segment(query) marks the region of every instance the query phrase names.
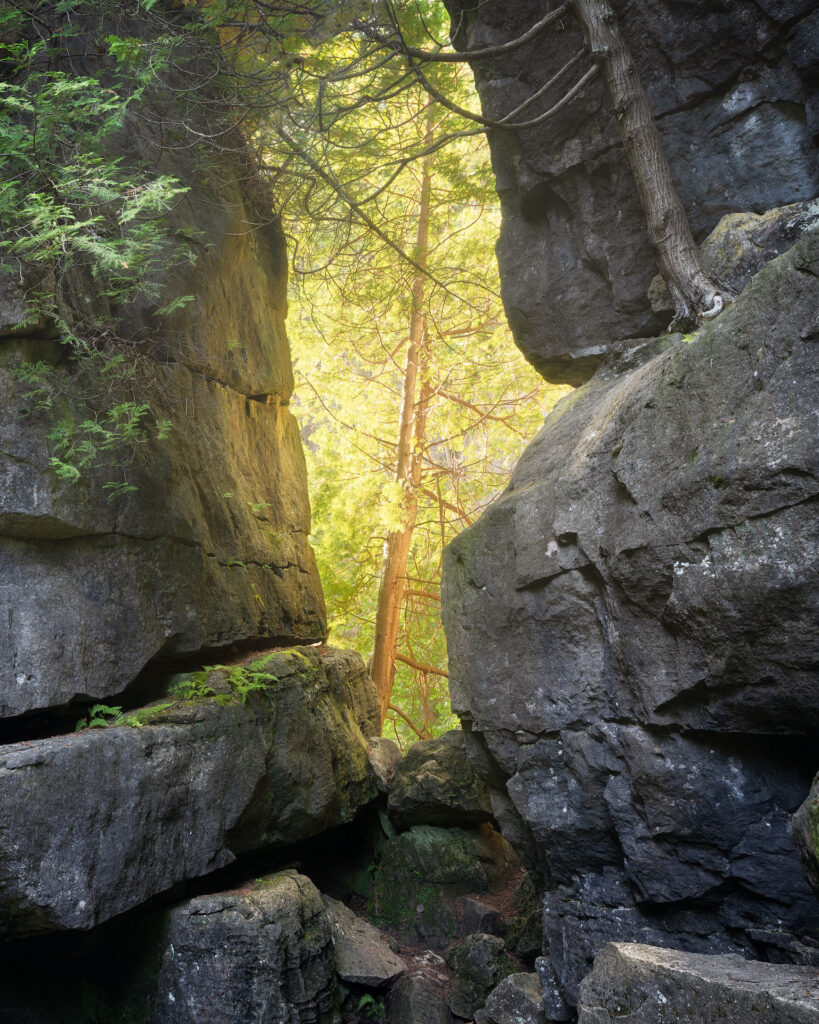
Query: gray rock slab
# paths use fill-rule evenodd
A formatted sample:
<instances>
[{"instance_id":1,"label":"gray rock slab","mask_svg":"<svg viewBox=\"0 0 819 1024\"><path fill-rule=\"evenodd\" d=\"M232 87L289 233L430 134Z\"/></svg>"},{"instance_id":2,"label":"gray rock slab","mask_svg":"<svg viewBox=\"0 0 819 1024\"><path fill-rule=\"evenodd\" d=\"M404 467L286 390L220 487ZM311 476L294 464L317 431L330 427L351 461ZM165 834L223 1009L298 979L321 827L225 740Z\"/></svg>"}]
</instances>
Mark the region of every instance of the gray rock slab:
<instances>
[{"instance_id":1,"label":"gray rock slab","mask_svg":"<svg viewBox=\"0 0 819 1024\"><path fill-rule=\"evenodd\" d=\"M637 944L611 943L597 955L593 970L580 987L579 1024L612 1024L627 1019L635 1024L655 1024L658 1020L684 1021L688 1024L720 1024L724 1021L749 1022L764 1024L813 1024L819 1017L819 972L812 968L748 961L736 956L708 956Z\"/></svg>"},{"instance_id":2,"label":"gray rock slab","mask_svg":"<svg viewBox=\"0 0 819 1024\"><path fill-rule=\"evenodd\" d=\"M501 981L492 991L486 1000L485 1013L490 1024L547 1024L543 1003L540 980L537 974L527 973L517 973L509 976Z\"/></svg>"},{"instance_id":3,"label":"gray rock slab","mask_svg":"<svg viewBox=\"0 0 819 1024\"><path fill-rule=\"evenodd\" d=\"M324 603L313 555L308 543L309 515L304 460L296 421L285 404L256 401L178 365L157 368L158 403L179 401L188 414L165 410L175 426L167 440L156 445L148 458L129 468L129 481L139 489L112 501L104 487L113 471L102 465L75 484L62 483L49 470L51 413L34 410L21 419L22 390L12 375L13 353L0 353L0 706L0 717L66 704L79 695L101 700L123 691L154 657L189 654L248 640L314 642L325 636Z\"/></svg>"},{"instance_id":4,"label":"gray rock slab","mask_svg":"<svg viewBox=\"0 0 819 1024\"><path fill-rule=\"evenodd\" d=\"M344 981L369 987L382 987L399 977L406 969L406 962L390 949L380 932L338 900L323 894L324 909L331 924L335 957L336 973Z\"/></svg>"},{"instance_id":5,"label":"gray rock slab","mask_svg":"<svg viewBox=\"0 0 819 1024\"><path fill-rule=\"evenodd\" d=\"M404 758L398 763L388 800L388 814L400 829L420 824L452 826L476 825L491 819L492 810L485 784L476 774L468 762L465 736L461 730L451 730L439 737L413 744Z\"/></svg>"},{"instance_id":6,"label":"gray rock slab","mask_svg":"<svg viewBox=\"0 0 819 1024\"><path fill-rule=\"evenodd\" d=\"M379 729L375 690L357 653L305 647L275 654L266 660L267 689L242 703L223 707L215 699L178 705L140 728L117 726L0 747L0 930L5 936L91 927L139 904L183 880L201 876L226 865L245 851L286 846L352 819L358 809L376 794L367 768L366 737Z\"/></svg>"},{"instance_id":7,"label":"gray rock slab","mask_svg":"<svg viewBox=\"0 0 819 1024\"><path fill-rule=\"evenodd\" d=\"M157 985L152 1024L257 1024L276 1021L310 1024L333 1024L340 1019L335 1004L336 986L330 925L319 892L309 879L292 871L267 876L239 890L197 897L178 906L170 912L165 949Z\"/></svg>"}]
</instances>

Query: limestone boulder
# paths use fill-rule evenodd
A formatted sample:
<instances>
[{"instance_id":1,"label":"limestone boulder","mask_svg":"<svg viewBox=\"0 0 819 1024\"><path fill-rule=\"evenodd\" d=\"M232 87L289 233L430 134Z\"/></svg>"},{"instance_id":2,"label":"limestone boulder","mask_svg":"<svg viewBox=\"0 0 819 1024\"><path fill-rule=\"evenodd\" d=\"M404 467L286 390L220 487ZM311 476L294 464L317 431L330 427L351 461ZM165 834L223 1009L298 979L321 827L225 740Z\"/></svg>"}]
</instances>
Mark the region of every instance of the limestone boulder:
<instances>
[{"instance_id":1,"label":"limestone boulder","mask_svg":"<svg viewBox=\"0 0 819 1024\"><path fill-rule=\"evenodd\" d=\"M471 761L489 785L496 819L536 875L544 901L544 942L558 987L573 1000L597 950L609 940L629 941L806 963L815 958L819 907L801 873L789 822L816 774L819 633L816 627L817 544L815 502L819 486L815 429L819 288L819 234L812 232L758 273L731 308L696 334L637 346L559 404L521 459L506 492L446 549L442 610L448 639L452 702L466 729Z\"/></svg>"},{"instance_id":2,"label":"limestone boulder","mask_svg":"<svg viewBox=\"0 0 819 1024\"><path fill-rule=\"evenodd\" d=\"M465 736L461 730L451 730L436 738L415 743L396 767L388 801L388 815L400 829L421 824L448 826L467 826L491 820L492 810L485 783L478 777L468 761Z\"/></svg>"},{"instance_id":3,"label":"limestone boulder","mask_svg":"<svg viewBox=\"0 0 819 1024\"><path fill-rule=\"evenodd\" d=\"M659 0L649 6L637 0L618 0L612 5L663 140L672 174L698 242L702 242L725 214L764 210L814 199L819 191L816 147L819 107L817 100L816 14L811 0L718 2L699 9L695 18L688 0ZM647 291L657 270L634 182L599 75L575 99L546 122L523 131L490 131L489 138L503 215L498 254L504 304L517 344L549 381L577 384L589 379L606 354L627 339L650 337L668 325L668 313L653 310ZM511 114L584 47L581 28L570 11L558 23L508 54L475 62L474 70L484 116L496 120ZM518 38L543 15L544 7L534 2L477 5L459 0L448 0L457 47L468 49L495 46ZM511 121L533 120L554 104L591 64L586 60Z\"/></svg>"},{"instance_id":4,"label":"limestone boulder","mask_svg":"<svg viewBox=\"0 0 819 1024\"><path fill-rule=\"evenodd\" d=\"M174 908L169 914L165 950L157 982L152 1024L257 1024L283 1020L291 1024L334 1024L341 1019L336 1007L336 986L331 928L319 893L310 880L292 870L262 878L238 890L196 897Z\"/></svg>"},{"instance_id":5,"label":"limestone boulder","mask_svg":"<svg viewBox=\"0 0 819 1024\"><path fill-rule=\"evenodd\" d=\"M593 970L581 985L579 1024L613 1024L625 1018L637 1024L654 1024L657 1020L684 1021L688 1024L715 1024L720 1021L753 1021L762 1024L808 1024L819 1018L819 975L812 968L748 961L736 956L707 956L636 944L611 943L597 955Z\"/></svg>"},{"instance_id":6,"label":"limestone boulder","mask_svg":"<svg viewBox=\"0 0 819 1024\"><path fill-rule=\"evenodd\" d=\"M163 220L168 236L189 249L192 261L167 260L158 299L141 298L111 313L129 376L123 381L87 361L74 364L52 326L25 322L21 269L0 279L0 718L67 706L74 698L101 700L123 693L142 671L156 661L242 644L309 643L326 637L325 607L315 560L309 546L310 512L298 424L288 408L294 380L286 331L287 259L283 229L238 137L218 151L188 144L170 145L182 121L196 131L190 108L180 117L170 80L164 97L145 93L110 146L126 166L144 166L177 177L187 190ZM167 438L103 453L71 484L54 473L55 429L73 430L77 442L86 440L82 423L106 420L108 409L127 401L151 406L145 427L162 420L171 424ZM70 46L77 48L75 68L79 74L86 54L115 27L91 12L78 13ZM44 408L16 373L24 363L40 362L52 368L51 404ZM96 310L99 287L78 277L61 304ZM115 31L139 35L146 26L122 11ZM157 315L158 308L185 295L193 299L169 320ZM178 95L187 95L191 68L179 70Z\"/></svg>"},{"instance_id":7,"label":"limestone boulder","mask_svg":"<svg viewBox=\"0 0 819 1024\"><path fill-rule=\"evenodd\" d=\"M4 937L68 929L87 929L169 890L177 882L206 875L250 851L283 847L349 821L376 793L367 769L366 738L379 729L375 691L358 654L306 647L271 655L257 670L264 674L265 690L225 705L219 697L179 702L146 718L141 725L115 725L41 740L9 744L0 749L0 918Z\"/></svg>"}]
</instances>

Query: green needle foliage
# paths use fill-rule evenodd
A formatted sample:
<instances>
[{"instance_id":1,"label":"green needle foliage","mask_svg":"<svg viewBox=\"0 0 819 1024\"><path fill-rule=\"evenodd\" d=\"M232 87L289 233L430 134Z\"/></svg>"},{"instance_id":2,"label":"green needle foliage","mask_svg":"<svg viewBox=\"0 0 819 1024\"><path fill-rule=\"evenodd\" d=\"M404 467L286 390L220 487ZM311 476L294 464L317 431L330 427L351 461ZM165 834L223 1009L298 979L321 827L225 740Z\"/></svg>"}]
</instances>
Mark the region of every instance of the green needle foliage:
<instances>
[{"instance_id":1,"label":"green needle foliage","mask_svg":"<svg viewBox=\"0 0 819 1024\"><path fill-rule=\"evenodd\" d=\"M88 47L87 19L91 16L102 34L102 20L110 9L106 4L66 0L58 5L39 3L0 11L0 183L0 269L25 295L26 315L17 332L57 336L65 349L50 362L29 362L16 369L25 397L38 408L50 408L64 399L87 406L87 418L62 418L50 435L54 446L51 464L58 477L72 483L94 464L114 465L132 458L136 449L167 436L169 424L153 415L150 404L140 400L135 384L133 344L119 333L119 313L138 300L156 301L161 294L160 279L170 263L192 259L189 249L169 237L165 216L188 189L170 175L156 173L116 154L129 112L142 101L162 61L162 40L147 45L113 35L97 38L99 75L78 74L71 58L80 43ZM192 299L180 296L159 312L168 315ZM108 485L112 496L132 488L114 481Z\"/></svg>"}]
</instances>

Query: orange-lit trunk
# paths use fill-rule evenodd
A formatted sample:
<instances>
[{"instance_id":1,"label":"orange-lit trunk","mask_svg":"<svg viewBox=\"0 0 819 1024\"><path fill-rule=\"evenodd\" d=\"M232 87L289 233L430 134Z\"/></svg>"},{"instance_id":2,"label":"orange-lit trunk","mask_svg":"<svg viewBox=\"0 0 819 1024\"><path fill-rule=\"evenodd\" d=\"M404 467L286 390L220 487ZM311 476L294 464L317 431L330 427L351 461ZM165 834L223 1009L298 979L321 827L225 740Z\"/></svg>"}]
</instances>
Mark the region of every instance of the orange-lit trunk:
<instances>
[{"instance_id":1,"label":"orange-lit trunk","mask_svg":"<svg viewBox=\"0 0 819 1024\"><path fill-rule=\"evenodd\" d=\"M420 270L413 279L411 293L411 308L399 427L395 479L402 486L404 497L403 528L388 534L384 546L377 606L375 634L371 671L379 697L382 725L388 711L394 682L397 645L409 554L417 516L417 489L421 481L422 466L421 457L424 439L429 392L424 378L427 361L426 319L423 309L426 279ZM426 268L431 207L431 172L428 159L423 165L421 189L415 248L415 261L419 267Z\"/></svg>"}]
</instances>

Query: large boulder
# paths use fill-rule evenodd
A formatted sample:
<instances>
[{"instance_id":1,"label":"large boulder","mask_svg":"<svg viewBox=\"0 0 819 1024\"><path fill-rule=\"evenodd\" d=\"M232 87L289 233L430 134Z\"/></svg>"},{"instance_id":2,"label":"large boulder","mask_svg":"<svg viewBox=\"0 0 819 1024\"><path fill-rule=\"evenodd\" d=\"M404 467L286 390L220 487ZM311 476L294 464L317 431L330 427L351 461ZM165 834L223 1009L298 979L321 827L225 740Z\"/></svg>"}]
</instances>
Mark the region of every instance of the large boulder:
<instances>
[{"instance_id":1,"label":"large boulder","mask_svg":"<svg viewBox=\"0 0 819 1024\"><path fill-rule=\"evenodd\" d=\"M336 985L331 928L319 892L309 879L290 870L260 879L240 890L196 897L174 908L169 915L164 955L157 982L152 1024L258 1024L281 1021L290 1024L334 1024L341 1019L336 1007Z\"/></svg>"},{"instance_id":2,"label":"large boulder","mask_svg":"<svg viewBox=\"0 0 819 1024\"><path fill-rule=\"evenodd\" d=\"M137 301L113 314L133 378L126 384L87 365L82 373L67 357L67 347L41 324L21 325L25 312L12 275L0 274L0 718L68 704L76 697L102 699L121 693L154 660L243 643L309 643L326 637L324 601L314 557L309 545L310 517L305 466L297 422L289 410L293 376L286 330L287 261L283 229L238 137L213 150L176 141L180 120L170 82L163 96L141 99L111 146L125 166L150 166L154 174L174 174L188 189L165 218L169 236L189 238L196 260L162 268L163 298ZM113 404L128 400L151 405L152 418L171 421L168 439L141 446L142 457L129 460L127 448L84 468L77 484L61 480L50 466L55 426L101 419ZM79 15L68 45L77 48L76 73L107 31L139 35L146 27L122 13L115 27L92 11ZM24 362L42 362L55 368L54 404L43 409L15 373ZM167 322L155 315L157 307L187 294L194 300ZM98 286L78 283L72 298L78 306L97 298ZM193 77L180 69L177 95L187 95ZM109 482L137 488L112 498Z\"/></svg>"},{"instance_id":3,"label":"large boulder","mask_svg":"<svg viewBox=\"0 0 819 1024\"><path fill-rule=\"evenodd\" d=\"M199 877L231 863L243 852L287 846L349 820L376 793L367 768L366 737L379 730L375 691L358 654L305 647L275 654L254 667L265 681L265 691L225 705L223 696L172 704L145 719L146 724L113 726L2 747L0 754L0 933L6 936L64 929L86 929L140 904L183 880Z\"/></svg>"},{"instance_id":4,"label":"large boulder","mask_svg":"<svg viewBox=\"0 0 819 1024\"><path fill-rule=\"evenodd\" d=\"M468 761L465 734L460 730L451 730L436 738L415 743L397 766L388 799L388 814L399 829L421 824L449 826L467 826L489 821L493 814L485 783L478 777Z\"/></svg>"},{"instance_id":5,"label":"large boulder","mask_svg":"<svg viewBox=\"0 0 819 1024\"><path fill-rule=\"evenodd\" d=\"M664 142L673 176L698 242L728 213L764 210L814 198L819 190L816 149L819 121L815 4L808 0L724 0L692 6L689 0L612 0L615 12ZM668 324L668 312L653 309L647 293L657 271L635 185L599 75L571 103L541 125L522 131L498 130L488 133L503 215L498 255L505 309L518 345L549 381L583 382L622 339L651 336ZM498 121L534 95L584 45L580 27L570 10L555 25L506 55L475 62L474 69L484 115ZM556 4L527 0L513 4L485 4L448 0L456 45L465 50L496 45L518 38ZM512 121L533 120L555 103L591 64L589 57Z\"/></svg>"},{"instance_id":6,"label":"large boulder","mask_svg":"<svg viewBox=\"0 0 819 1024\"><path fill-rule=\"evenodd\" d=\"M806 799L796 812L793 819L793 832L795 842L805 874L814 891L819 895L819 774L817 774Z\"/></svg>"},{"instance_id":7,"label":"large boulder","mask_svg":"<svg viewBox=\"0 0 819 1024\"><path fill-rule=\"evenodd\" d=\"M789 821L813 778L819 721L818 634L815 620L817 452L815 443L816 343L819 333L819 234L814 233L760 271L732 308L691 337L670 336L631 352L560 403L521 459L507 491L446 551L443 591L453 706L469 732L470 756L491 787L495 818L537 874L545 893L545 943L558 983L573 998L596 950L613 938L798 961L816 955L818 908L799 867Z\"/></svg>"},{"instance_id":8,"label":"large boulder","mask_svg":"<svg viewBox=\"0 0 819 1024\"><path fill-rule=\"evenodd\" d=\"M811 1024L819 1018L819 975L811 968L746 961L735 955L707 956L636 944L611 943L597 955L592 973L582 983L579 1011L579 1024L616 1024L624 1018L635 1024L654 1024L658 1021L684 1021L688 1024L717 1024L722 1021L753 1022L760 1024Z\"/></svg>"}]
</instances>

